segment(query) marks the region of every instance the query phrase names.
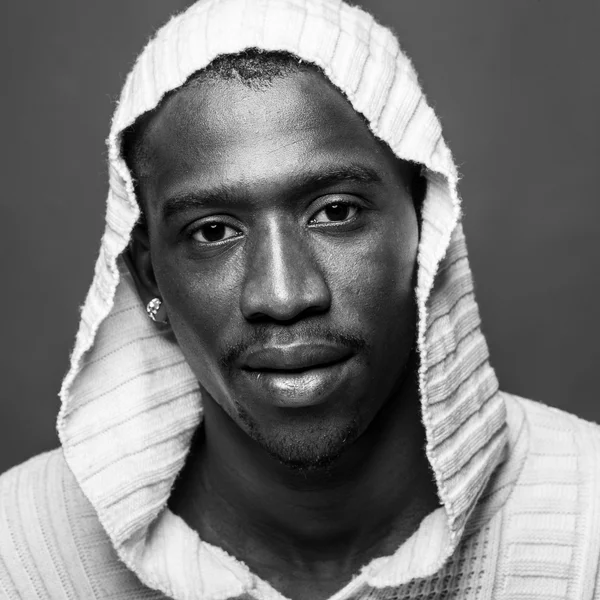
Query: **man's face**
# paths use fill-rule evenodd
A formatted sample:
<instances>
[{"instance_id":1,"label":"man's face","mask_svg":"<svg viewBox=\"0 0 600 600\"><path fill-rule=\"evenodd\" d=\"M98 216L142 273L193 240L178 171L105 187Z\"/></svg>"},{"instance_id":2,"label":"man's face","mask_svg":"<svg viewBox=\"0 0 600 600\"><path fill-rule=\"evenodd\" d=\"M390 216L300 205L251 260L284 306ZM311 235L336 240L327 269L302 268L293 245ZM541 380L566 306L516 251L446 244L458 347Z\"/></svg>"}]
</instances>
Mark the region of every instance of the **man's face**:
<instances>
[{"instance_id":1,"label":"man's face","mask_svg":"<svg viewBox=\"0 0 600 600\"><path fill-rule=\"evenodd\" d=\"M406 168L370 131L345 98L317 73L305 71L273 80L270 86L256 90L234 81L211 80L182 89L169 99L150 121L144 139L148 167L140 178L140 189L147 216L153 277L178 343L202 387L248 435L285 463L306 466L326 463L360 435L400 385L414 341L416 315L412 292L418 241L417 217L407 186Z\"/></svg>"}]
</instances>

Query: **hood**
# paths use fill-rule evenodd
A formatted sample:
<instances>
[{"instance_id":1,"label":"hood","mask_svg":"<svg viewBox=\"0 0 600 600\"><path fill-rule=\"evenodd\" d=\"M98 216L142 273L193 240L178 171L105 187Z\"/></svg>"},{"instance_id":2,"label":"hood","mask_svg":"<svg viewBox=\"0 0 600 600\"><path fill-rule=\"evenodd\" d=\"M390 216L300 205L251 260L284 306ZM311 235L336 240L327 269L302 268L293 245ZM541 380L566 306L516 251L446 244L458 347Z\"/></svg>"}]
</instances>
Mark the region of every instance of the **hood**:
<instances>
[{"instance_id":1,"label":"hood","mask_svg":"<svg viewBox=\"0 0 600 600\"><path fill-rule=\"evenodd\" d=\"M288 51L319 66L365 118L376 136L386 142L398 157L421 164L428 183L423 207L417 278L419 383L427 456L434 474L442 509L424 520L431 523L426 544L431 549L417 565L401 561L406 545L424 543L417 533L392 556L375 560L361 571L359 584L383 587L434 574L456 549L473 509L505 451L507 433L505 407L482 334L461 223L456 168L436 117L423 95L414 68L391 32L363 11L336 0L201 0L166 24L146 46L126 80L108 137L109 181L105 226L92 284L84 304L70 367L61 389L62 403L57 426L66 461L93 507L121 559L136 573L143 583L175 598L222 599L251 592L268 597L270 588L222 550L204 542L165 506L175 479L183 465L194 433L202 418L202 400L197 383L171 333L158 330L148 318L121 257L140 214L131 177L120 152L120 133L143 113L156 107L164 94L182 85L188 77L220 54L237 53L248 47Z\"/></svg>"}]
</instances>

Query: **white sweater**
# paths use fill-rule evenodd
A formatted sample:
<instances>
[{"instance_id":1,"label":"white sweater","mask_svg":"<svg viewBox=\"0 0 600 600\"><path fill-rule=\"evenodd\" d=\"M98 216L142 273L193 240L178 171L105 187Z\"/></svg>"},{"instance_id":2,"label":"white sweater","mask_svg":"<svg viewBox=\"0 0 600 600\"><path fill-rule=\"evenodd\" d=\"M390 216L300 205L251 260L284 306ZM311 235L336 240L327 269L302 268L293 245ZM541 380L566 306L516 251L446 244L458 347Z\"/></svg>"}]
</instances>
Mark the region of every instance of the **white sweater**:
<instances>
[{"instance_id":1,"label":"white sweater","mask_svg":"<svg viewBox=\"0 0 600 600\"><path fill-rule=\"evenodd\" d=\"M600 428L568 414L514 397L506 397L509 417L509 449L507 461L500 465L470 518L462 542L443 568L434 574L396 586L388 584L428 556L438 523L431 515L405 546L406 552L398 563L380 567L384 588L361 583L350 586L336 598L357 598L375 600L476 600L484 599L571 600L600 599L600 582L597 574L600 551ZM102 599L152 600L166 597L160 592L146 587L120 560L96 514L66 464L60 449L36 457L0 477L0 598L25 600ZM247 588L259 598L283 598L254 580ZM230 577L226 570L243 571L243 565L222 563L210 577ZM167 548L174 559L198 549L189 546ZM175 598L204 598L202 583L197 595Z\"/></svg>"},{"instance_id":2,"label":"white sweater","mask_svg":"<svg viewBox=\"0 0 600 600\"><path fill-rule=\"evenodd\" d=\"M281 595L232 556L204 541L167 507L167 500L203 414L199 387L173 336L157 329L147 317L121 258L139 213L131 176L120 153L121 131L219 54L237 52L249 47L288 51L318 65L398 157L422 164L428 187L422 208L416 292L418 315L419 386L428 460L434 475L441 508L425 518L417 531L391 555L370 561L332 600L383 598L566 598L591 600L595 594L600 549L599 428L566 414L502 394L490 360L479 317L460 219L456 169L435 115L420 89L415 71L392 34L365 13L338 0L201 0L165 25L143 51L127 78L108 138L109 186L105 229L91 287L84 305L70 369L63 383L58 428L62 450L36 458L0 477L0 596L10 598L158 598L162 594L177 600L225 600L232 598L282 600Z\"/></svg>"}]
</instances>

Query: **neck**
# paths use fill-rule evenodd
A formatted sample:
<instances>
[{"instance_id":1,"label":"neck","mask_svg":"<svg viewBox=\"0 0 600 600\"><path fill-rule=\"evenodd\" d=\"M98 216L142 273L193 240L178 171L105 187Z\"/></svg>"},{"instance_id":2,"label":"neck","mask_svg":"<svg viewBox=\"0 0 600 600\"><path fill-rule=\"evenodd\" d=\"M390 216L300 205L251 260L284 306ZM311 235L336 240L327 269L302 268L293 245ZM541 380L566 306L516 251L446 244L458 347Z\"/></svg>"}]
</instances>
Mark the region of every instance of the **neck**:
<instances>
[{"instance_id":1,"label":"neck","mask_svg":"<svg viewBox=\"0 0 600 600\"><path fill-rule=\"evenodd\" d=\"M170 501L170 507L200 533L202 539L219 545L251 565L253 559L260 555L278 557L288 565L324 564L330 561L338 562L338 570L354 571L369 559L393 553L416 529L424 517L437 507L438 501L429 465L424 454L425 438L421 420L415 368L397 395L390 399L363 433L334 464L319 470L303 471L287 467L267 454L258 444L248 437L210 397L204 399L204 426L196 435L190 455ZM252 549L250 558L240 548Z\"/></svg>"}]
</instances>

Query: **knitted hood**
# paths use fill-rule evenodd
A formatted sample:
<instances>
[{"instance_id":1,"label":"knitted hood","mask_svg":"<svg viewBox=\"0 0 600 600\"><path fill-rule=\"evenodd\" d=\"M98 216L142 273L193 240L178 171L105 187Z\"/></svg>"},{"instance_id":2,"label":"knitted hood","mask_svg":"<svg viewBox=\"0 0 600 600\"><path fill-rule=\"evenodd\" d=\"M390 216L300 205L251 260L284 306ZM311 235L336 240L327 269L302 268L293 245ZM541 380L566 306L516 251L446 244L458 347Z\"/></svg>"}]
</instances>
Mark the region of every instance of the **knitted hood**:
<instances>
[{"instance_id":1,"label":"knitted hood","mask_svg":"<svg viewBox=\"0 0 600 600\"><path fill-rule=\"evenodd\" d=\"M194 432L202 418L202 401L196 381L172 335L158 330L147 316L121 257L140 214L130 174L120 153L120 133L141 114L156 107L163 95L183 84L190 75L221 54L239 52L248 47L288 51L319 66L367 120L374 134L386 142L398 157L422 164L428 184L423 207L417 278L419 381L427 453L443 509L428 516L427 537L422 536L423 525L394 555L371 561L347 588L393 586L435 573L454 551L465 532L465 526L506 447L506 412L482 333L461 225L456 169L436 117L422 93L414 70L392 33L365 12L335 0L201 0L166 24L147 45L127 78L112 123L108 141L110 178L105 227L92 284L84 305L69 372L62 385L58 431L66 460L122 560L148 585L172 597L219 600L248 593L271 598L282 597L224 551L199 539L166 505L174 481L183 465ZM406 561L410 548L420 560Z\"/></svg>"}]
</instances>

